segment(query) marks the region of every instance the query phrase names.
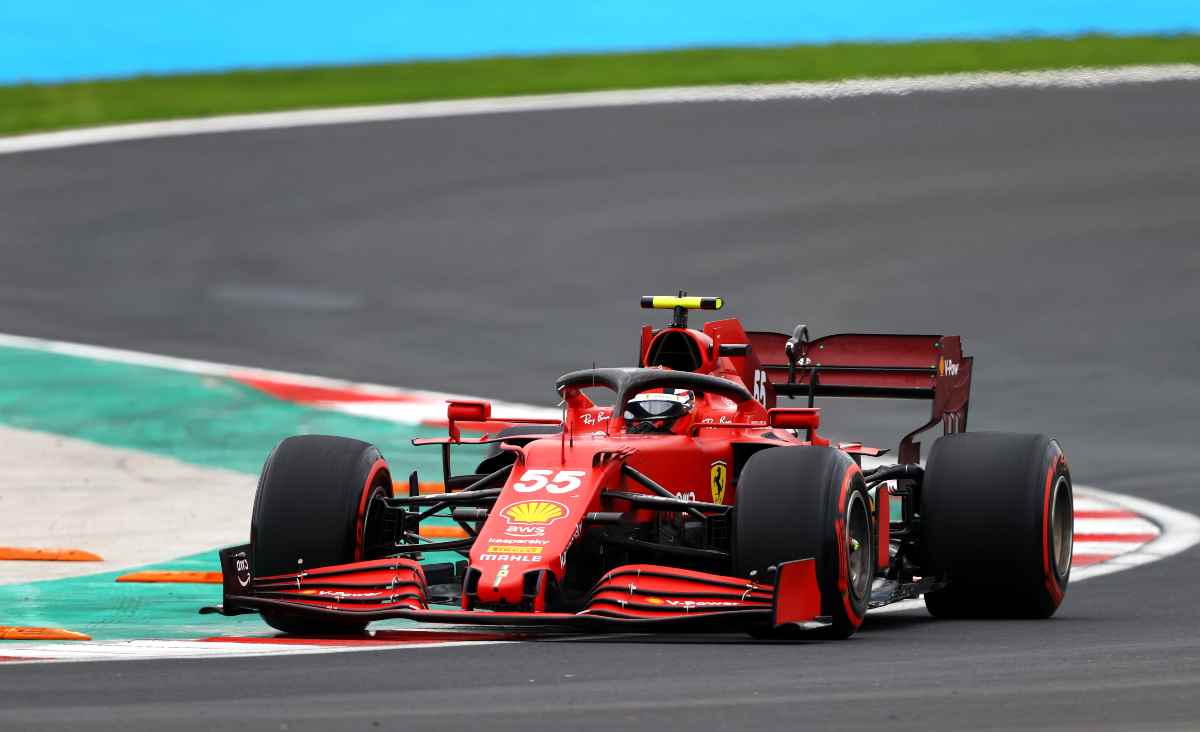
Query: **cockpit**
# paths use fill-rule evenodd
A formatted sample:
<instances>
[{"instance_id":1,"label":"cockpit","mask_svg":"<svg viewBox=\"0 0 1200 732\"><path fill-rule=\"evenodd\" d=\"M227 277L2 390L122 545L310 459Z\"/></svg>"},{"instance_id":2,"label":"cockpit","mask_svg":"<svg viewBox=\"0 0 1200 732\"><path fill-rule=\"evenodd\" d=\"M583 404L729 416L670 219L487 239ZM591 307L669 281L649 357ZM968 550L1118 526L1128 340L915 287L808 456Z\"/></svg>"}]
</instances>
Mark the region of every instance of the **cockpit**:
<instances>
[{"instance_id":1,"label":"cockpit","mask_svg":"<svg viewBox=\"0 0 1200 732\"><path fill-rule=\"evenodd\" d=\"M722 298L712 297L687 297L682 291L677 297L647 296L641 299L642 308L672 309L673 313L671 326L650 335L650 331L643 331L643 359L640 365L646 367L664 367L675 371L696 372L710 372L715 358L713 351L714 342L708 335L688 328L688 309L716 310L723 306Z\"/></svg>"},{"instance_id":2,"label":"cockpit","mask_svg":"<svg viewBox=\"0 0 1200 732\"><path fill-rule=\"evenodd\" d=\"M677 371L697 372L702 370L706 364L705 351L711 351L711 339L695 331L671 328L662 330L654 337L646 351L645 367L664 367ZM700 341L709 340L707 344Z\"/></svg>"}]
</instances>

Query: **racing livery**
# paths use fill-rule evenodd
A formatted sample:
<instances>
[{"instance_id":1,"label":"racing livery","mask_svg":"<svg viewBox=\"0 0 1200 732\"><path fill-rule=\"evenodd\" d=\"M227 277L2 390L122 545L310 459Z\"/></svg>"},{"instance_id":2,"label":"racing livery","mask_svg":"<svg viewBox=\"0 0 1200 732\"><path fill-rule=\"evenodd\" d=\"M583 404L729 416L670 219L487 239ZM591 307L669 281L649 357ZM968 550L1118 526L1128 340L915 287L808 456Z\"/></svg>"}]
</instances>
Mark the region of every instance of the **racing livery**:
<instances>
[{"instance_id":1,"label":"racing livery","mask_svg":"<svg viewBox=\"0 0 1200 732\"><path fill-rule=\"evenodd\" d=\"M1040 434L966 433L972 364L956 335L834 334L810 340L806 325L785 333L748 331L734 318L688 327L689 310L720 310L723 301L680 295L642 298L642 307L673 310L668 328L643 327L636 366L577 370L556 380L563 413L557 420L505 419L483 401L450 401L447 436L412 441L441 451L444 493L423 493L415 471L397 492L391 468L374 446L349 438L310 435L287 438L272 451L260 477L248 545L223 550L224 604L203 612L258 613L277 630L298 634L360 633L370 621L396 617L463 624L562 625L591 628L684 626L779 637L807 630L842 639L857 631L869 609L921 596L934 616L1049 617L1061 603L1070 577L1073 491L1065 455L1057 442ZM894 463L881 460L888 450L824 438L817 398L920 399L932 404L929 419L901 438ZM487 445L487 455L469 475L451 473L451 450L460 445ZM460 527L459 535L434 539L421 525L439 517ZM940 424L942 431L922 465L919 434ZM805 406L779 406L782 399L800 399ZM464 428L487 431L478 437L463 436Z\"/></svg>"}]
</instances>

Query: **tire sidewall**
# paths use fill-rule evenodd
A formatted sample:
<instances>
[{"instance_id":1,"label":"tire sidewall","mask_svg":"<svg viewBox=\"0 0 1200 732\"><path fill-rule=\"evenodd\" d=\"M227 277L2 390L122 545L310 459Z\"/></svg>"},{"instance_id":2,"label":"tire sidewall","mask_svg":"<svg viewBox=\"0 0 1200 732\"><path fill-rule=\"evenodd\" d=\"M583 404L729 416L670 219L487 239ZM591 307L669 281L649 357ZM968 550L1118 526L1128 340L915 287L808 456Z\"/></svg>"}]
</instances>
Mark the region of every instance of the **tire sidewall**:
<instances>
[{"instance_id":1,"label":"tire sidewall","mask_svg":"<svg viewBox=\"0 0 1200 732\"><path fill-rule=\"evenodd\" d=\"M874 574L875 538L871 523L871 505L862 474L857 465L851 462L842 477L837 504L838 517L835 521L837 527L835 552L837 573L837 582L841 603L837 613L831 613L831 617L843 619L852 630L857 630L865 617L870 597ZM872 559L868 565L868 581L864 592L859 596L853 591L849 570L849 543L850 539L849 512L851 503L856 499L861 501L865 511L867 538L858 551L867 552Z\"/></svg>"},{"instance_id":2,"label":"tire sidewall","mask_svg":"<svg viewBox=\"0 0 1200 732\"><path fill-rule=\"evenodd\" d=\"M1056 488L1067 491L1066 499L1073 515L1073 485L1065 455L1056 441L1051 440L1043 460L1045 488L1043 492L1043 525L1040 532L1043 544L1043 572L1042 579L1054 608L1058 607L1064 599L1070 576L1072 562L1068 561L1066 567L1060 567L1054 550L1053 501Z\"/></svg>"}]
</instances>

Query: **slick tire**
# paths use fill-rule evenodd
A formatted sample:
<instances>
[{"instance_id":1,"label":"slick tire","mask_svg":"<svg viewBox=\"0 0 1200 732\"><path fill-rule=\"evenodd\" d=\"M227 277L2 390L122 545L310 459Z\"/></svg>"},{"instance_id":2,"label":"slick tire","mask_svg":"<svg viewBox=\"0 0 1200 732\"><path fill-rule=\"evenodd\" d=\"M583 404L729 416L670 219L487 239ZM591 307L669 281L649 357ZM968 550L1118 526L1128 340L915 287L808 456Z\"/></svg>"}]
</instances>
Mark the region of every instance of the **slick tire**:
<instances>
[{"instance_id":1,"label":"slick tire","mask_svg":"<svg viewBox=\"0 0 1200 732\"><path fill-rule=\"evenodd\" d=\"M947 585L925 595L926 609L937 618L1047 618L1054 614L1065 596L1071 568L1073 532L1073 489L1065 454L1057 442L1043 435L999 433L962 433L940 437L934 444L927 462L919 504L924 537L926 571L945 578Z\"/></svg>"},{"instance_id":2,"label":"slick tire","mask_svg":"<svg viewBox=\"0 0 1200 732\"><path fill-rule=\"evenodd\" d=\"M810 446L776 447L758 452L748 460L738 479L732 550L736 575L746 577L754 576L768 582L767 568L788 560L815 558L823 615L832 620L823 636L844 639L858 630L865 616L875 570L870 501L860 469L847 454L833 448ZM765 628L751 628L754 637L790 637L792 633Z\"/></svg>"},{"instance_id":3,"label":"slick tire","mask_svg":"<svg viewBox=\"0 0 1200 732\"><path fill-rule=\"evenodd\" d=\"M375 495L392 496L392 475L378 449L368 443L341 437L307 435L290 437L280 442L268 457L258 483L251 526L252 566L256 576L264 577L373 558L364 555L364 537L370 529L368 511ZM305 635L361 633L367 624L363 622L302 617L284 610L263 609L262 616L269 625L286 633Z\"/></svg>"}]
</instances>

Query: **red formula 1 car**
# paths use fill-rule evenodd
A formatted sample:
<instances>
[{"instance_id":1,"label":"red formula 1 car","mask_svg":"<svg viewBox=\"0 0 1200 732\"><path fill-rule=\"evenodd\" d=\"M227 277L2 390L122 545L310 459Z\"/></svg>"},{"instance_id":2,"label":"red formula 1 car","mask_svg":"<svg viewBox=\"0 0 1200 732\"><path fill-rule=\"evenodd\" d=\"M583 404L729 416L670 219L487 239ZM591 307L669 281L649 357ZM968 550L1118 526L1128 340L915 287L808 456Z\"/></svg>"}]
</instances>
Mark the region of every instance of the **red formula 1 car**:
<instances>
[{"instance_id":1,"label":"red formula 1 car","mask_svg":"<svg viewBox=\"0 0 1200 732\"><path fill-rule=\"evenodd\" d=\"M270 626L296 635L360 632L369 621L392 618L477 624L636 628L674 626L745 630L756 636L780 636L818 627L834 638L857 631L869 609L922 595L934 616L1048 617L1059 607L1067 586L1072 554L1072 485L1064 453L1054 440L1035 434L966 433L972 359L963 356L958 336L841 334L810 340L804 325L787 334L745 331L737 319L713 321L698 330L687 327L689 309L719 309L720 298L643 297L642 306L674 310L670 327L642 330L639 364L631 368L596 368L565 374L555 384L563 405L562 420L508 420L492 415L487 402L450 402L447 437L413 441L442 449L445 493L422 495L414 472L408 489L395 496L391 470L375 447L357 440L324 436L288 437L269 456L258 484L249 545L222 550L225 602L211 613L259 612ZM901 439L895 464L880 464L883 451L852 442L833 445L819 435L818 396L931 400L931 419ZM450 450L460 444L488 444L489 452L472 475L450 475ZM458 523L466 539L424 540L420 524L439 515ZM923 468L916 435L940 423L946 434L935 441ZM463 437L462 424L507 423L494 435ZM775 407L778 397L806 398L808 407ZM465 559L436 563L431 552L455 552Z\"/></svg>"}]
</instances>

